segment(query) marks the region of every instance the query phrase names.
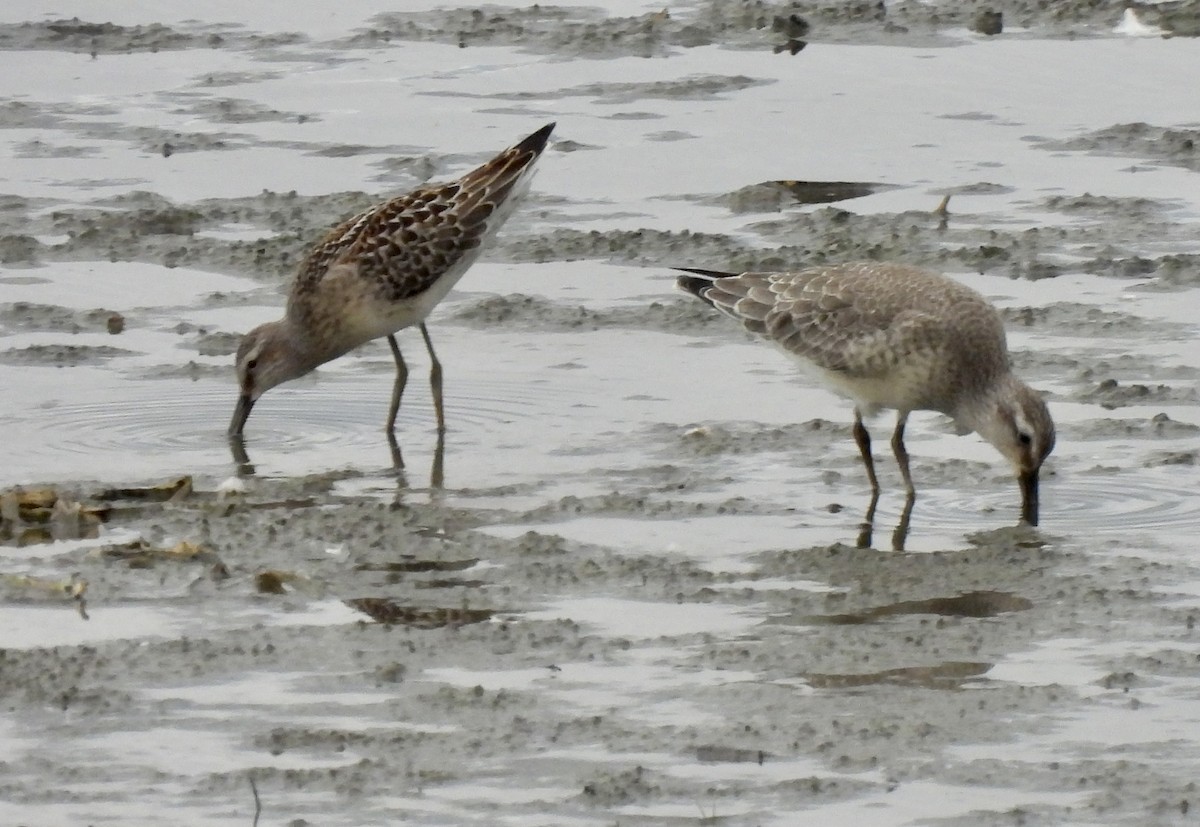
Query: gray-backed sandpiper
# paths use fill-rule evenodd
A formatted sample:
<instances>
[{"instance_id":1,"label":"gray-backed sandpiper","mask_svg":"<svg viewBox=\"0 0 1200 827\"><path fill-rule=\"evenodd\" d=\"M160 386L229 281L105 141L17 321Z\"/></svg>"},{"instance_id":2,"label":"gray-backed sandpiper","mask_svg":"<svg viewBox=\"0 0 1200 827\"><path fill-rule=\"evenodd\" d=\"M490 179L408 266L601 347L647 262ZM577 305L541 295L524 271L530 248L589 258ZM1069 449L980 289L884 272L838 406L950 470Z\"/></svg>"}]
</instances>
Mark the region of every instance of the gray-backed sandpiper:
<instances>
[{"instance_id":1,"label":"gray-backed sandpiper","mask_svg":"<svg viewBox=\"0 0 1200 827\"><path fill-rule=\"evenodd\" d=\"M891 263L861 262L808 268L792 272L727 273L683 268L677 285L742 323L747 330L772 342L825 385L856 404L853 432L874 494L879 488L863 417L886 407L899 412L891 443L911 501L915 494L903 439L907 418L913 410L934 410L951 416L962 433L976 431L1013 465L1022 495L1022 519L1036 526L1039 517L1038 472L1055 443L1055 427L1043 397L1012 374L1002 320L993 306L979 293L940 274L915 267Z\"/></svg>"}]
</instances>

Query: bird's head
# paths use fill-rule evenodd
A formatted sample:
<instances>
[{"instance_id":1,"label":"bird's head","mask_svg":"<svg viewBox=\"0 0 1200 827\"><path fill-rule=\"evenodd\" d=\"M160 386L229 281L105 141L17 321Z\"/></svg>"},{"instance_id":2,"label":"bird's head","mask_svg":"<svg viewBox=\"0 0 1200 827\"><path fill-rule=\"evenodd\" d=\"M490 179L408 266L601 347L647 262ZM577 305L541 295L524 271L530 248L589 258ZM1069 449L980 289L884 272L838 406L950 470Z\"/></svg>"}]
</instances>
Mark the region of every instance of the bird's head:
<instances>
[{"instance_id":1,"label":"bird's head","mask_svg":"<svg viewBox=\"0 0 1200 827\"><path fill-rule=\"evenodd\" d=\"M1040 394L1014 377L1010 377L991 397L987 410L975 429L1010 462L1017 477L1022 496L1022 518L1031 525L1037 525L1039 517L1039 498L1038 494L1039 472L1045 460L1054 448L1056 437L1055 427L1046 403Z\"/></svg>"},{"instance_id":2,"label":"bird's head","mask_svg":"<svg viewBox=\"0 0 1200 827\"><path fill-rule=\"evenodd\" d=\"M264 392L305 372L297 368L290 341L282 323L277 321L264 324L252 330L243 337L236 354L236 370L239 389L239 398L228 432L230 436L240 436L254 404Z\"/></svg>"}]
</instances>

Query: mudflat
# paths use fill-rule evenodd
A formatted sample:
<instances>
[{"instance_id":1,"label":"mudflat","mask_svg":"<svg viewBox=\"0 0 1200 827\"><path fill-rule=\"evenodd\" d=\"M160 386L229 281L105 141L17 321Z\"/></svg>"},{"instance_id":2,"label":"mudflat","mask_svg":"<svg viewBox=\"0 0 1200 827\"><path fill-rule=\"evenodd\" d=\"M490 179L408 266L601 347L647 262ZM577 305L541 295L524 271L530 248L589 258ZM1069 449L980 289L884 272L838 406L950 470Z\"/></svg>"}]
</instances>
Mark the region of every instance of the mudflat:
<instances>
[{"instance_id":1,"label":"mudflat","mask_svg":"<svg viewBox=\"0 0 1200 827\"><path fill-rule=\"evenodd\" d=\"M6 156L0 204L0 676L0 823L32 825L199 824L335 825L832 825L1185 824L1194 819L1200 583L1192 532L1198 530L1200 219L1193 76L1200 3L1140 9L1131 24L1116 3L792 4L730 2L529 6L210 4L43 4L13 0L0 9L0 133ZM674 290L672 266L776 270L860 258L934 267L985 293L1004 313L1016 372L1047 395L1059 442L1043 471L1041 526L1017 526L1019 495L1010 471L978 436L957 437L938 415L913 415L907 438L919 499L901 538L902 485L883 438L876 452L884 493L868 525L869 491L850 432L851 409L707 307ZM223 434L236 398L231 355L245 330L278 315L290 275L325 228L387 196L459 174L552 119L559 123L524 205L428 323L445 370L448 433L438 446L419 335L400 336L412 372L398 427L405 468L397 473L382 431L394 364L378 341L262 398L247 429L246 458L233 458Z\"/></svg>"}]
</instances>

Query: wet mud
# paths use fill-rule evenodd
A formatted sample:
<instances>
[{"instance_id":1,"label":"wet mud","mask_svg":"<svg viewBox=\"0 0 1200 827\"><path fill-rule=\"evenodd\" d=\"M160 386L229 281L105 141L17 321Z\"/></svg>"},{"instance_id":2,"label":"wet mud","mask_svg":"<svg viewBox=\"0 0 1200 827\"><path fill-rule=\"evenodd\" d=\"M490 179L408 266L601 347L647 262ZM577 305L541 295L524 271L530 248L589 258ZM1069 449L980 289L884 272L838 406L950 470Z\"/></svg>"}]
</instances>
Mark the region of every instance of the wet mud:
<instances>
[{"instance_id":1,"label":"wet mud","mask_svg":"<svg viewBox=\"0 0 1200 827\"><path fill-rule=\"evenodd\" d=\"M780 3L719 0L663 9L532 6L367 12L336 27L188 19L0 17L0 59L77 60L63 77L151 58L165 75L148 118L135 70L105 93L5 90L0 125L15 171L0 196L0 420L11 455L0 486L0 822L16 824L253 824L332 824L824 825L1185 824L1194 818L1200 577L1190 540L1199 526L1200 376L1195 125L1179 114L1178 78L1137 74L1168 103L1109 115L1034 118L1040 102L957 90L953 68L923 78L948 90L863 125L846 115L903 66L992 47L1060 49L1068 78L1121 62L1072 49L1112 46L1124 6L1110 3ZM673 266L775 269L858 259L899 260L950 272L994 298L1007 322L1015 369L1048 396L1060 442L1043 475L1043 526L1017 526L1017 485L994 452L935 417L915 416L908 442L920 495L909 515L886 444L890 420L872 422L885 496L871 505L845 404L797 379L786 362L671 286ZM235 395L230 359L244 330L279 312L287 281L323 230L393 192L454 175L548 119L560 122L529 197L430 324L447 372L449 435L432 434L420 343L401 421L402 469L379 433L393 368L387 347L371 345L262 402L241 459L222 438ZM808 88L849 78L768 166L730 140L749 111L783 119ZM1120 43L1179 72L1179 43L1200 33L1200 3L1139 6L1156 37ZM346 125L364 82L401 100L379 123ZM821 68L829 53L883 55L877 72ZM805 156L821 130L853 150Z\"/></svg>"}]
</instances>

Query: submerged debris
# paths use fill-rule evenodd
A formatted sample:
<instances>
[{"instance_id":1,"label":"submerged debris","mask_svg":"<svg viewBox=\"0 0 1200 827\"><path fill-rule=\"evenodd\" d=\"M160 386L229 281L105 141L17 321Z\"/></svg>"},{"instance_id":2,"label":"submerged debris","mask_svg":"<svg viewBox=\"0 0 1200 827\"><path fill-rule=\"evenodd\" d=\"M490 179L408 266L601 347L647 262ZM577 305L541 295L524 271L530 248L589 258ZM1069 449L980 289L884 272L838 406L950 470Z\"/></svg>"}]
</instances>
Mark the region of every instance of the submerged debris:
<instances>
[{"instance_id":1,"label":"submerged debris","mask_svg":"<svg viewBox=\"0 0 1200 827\"><path fill-rule=\"evenodd\" d=\"M493 618L494 611L486 609L427 607L406 606L388 598L360 598L343 601L350 607L364 613L377 622L388 625L402 625L425 629L431 629L449 626L459 626L482 622Z\"/></svg>"},{"instance_id":2,"label":"submerged debris","mask_svg":"<svg viewBox=\"0 0 1200 827\"><path fill-rule=\"evenodd\" d=\"M18 487L0 493L0 542L23 546L69 539L89 539L98 536L99 526L108 519L110 507L106 505L88 505L73 499L57 489L49 487L32 489Z\"/></svg>"},{"instance_id":3,"label":"submerged debris","mask_svg":"<svg viewBox=\"0 0 1200 827\"><path fill-rule=\"evenodd\" d=\"M296 572L270 569L258 572L255 576L255 583L256 591L261 594L287 594L294 590L310 594L319 595L323 590L323 584L305 575Z\"/></svg>"},{"instance_id":4,"label":"submerged debris","mask_svg":"<svg viewBox=\"0 0 1200 827\"><path fill-rule=\"evenodd\" d=\"M77 573L73 573L67 580L60 580L41 578L28 575L0 575L0 581L11 591L27 599L60 599L65 598L74 602L82 619L89 620L86 608L86 594L89 582Z\"/></svg>"},{"instance_id":5,"label":"submerged debris","mask_svg":"<svg viewBox=\"0 0 1200 827\"><path fill-rule=\"evenodd\" d=\"M930 614L951 617L987 618L1002 614L1028 610L1034 607L1032 600L1007 592L984 590L963 593L955 596L903 601L867 609L858 612L807 618L809 622L845 625L865 624L884 618L906 615Z\"/></svg>"},{"instance_id":6,"label":"submerged debris","mask_svg":"<svg viewBox=\"0 0 1200 827\"><path fill-rule=\"evenodd\" d=\"M225 579L230 576L227 568L215 552L204 546L187 541L182 541L169 548L156 548L142 539L122 544L106 546L91 552L89 556L125 561L132 568L153 568L157 562L195 562L206 563L211 566L210 573L213 579Z\"/></svg>"},{"instance_id":7,"label":"submerged debris","mask_svg":"<svg viewBox=\"0 0 1200 827\"><path fill-rule=\"evenodd\" d=\"M763 182L747 186L716 199L727 206L733 213L766 212L777 212L796 204L803 205L833 203L857 198L897 188L896 185L872 182L820 181L782 179Z\"/></svg>"},{"instance_id":8,"label":"submerged debris","mask_svg":"<svg viewBox=\"0 0 1200 827\"><path fill-rule=\"evenodd\" d=\"M106 489L96 494L97 499L108 501L115 500L138 500L146 502L158 502L179 501L189 497L193 490L193 480L189 474L155 486L142 487Z\"/></svg>"}]
</instances>

